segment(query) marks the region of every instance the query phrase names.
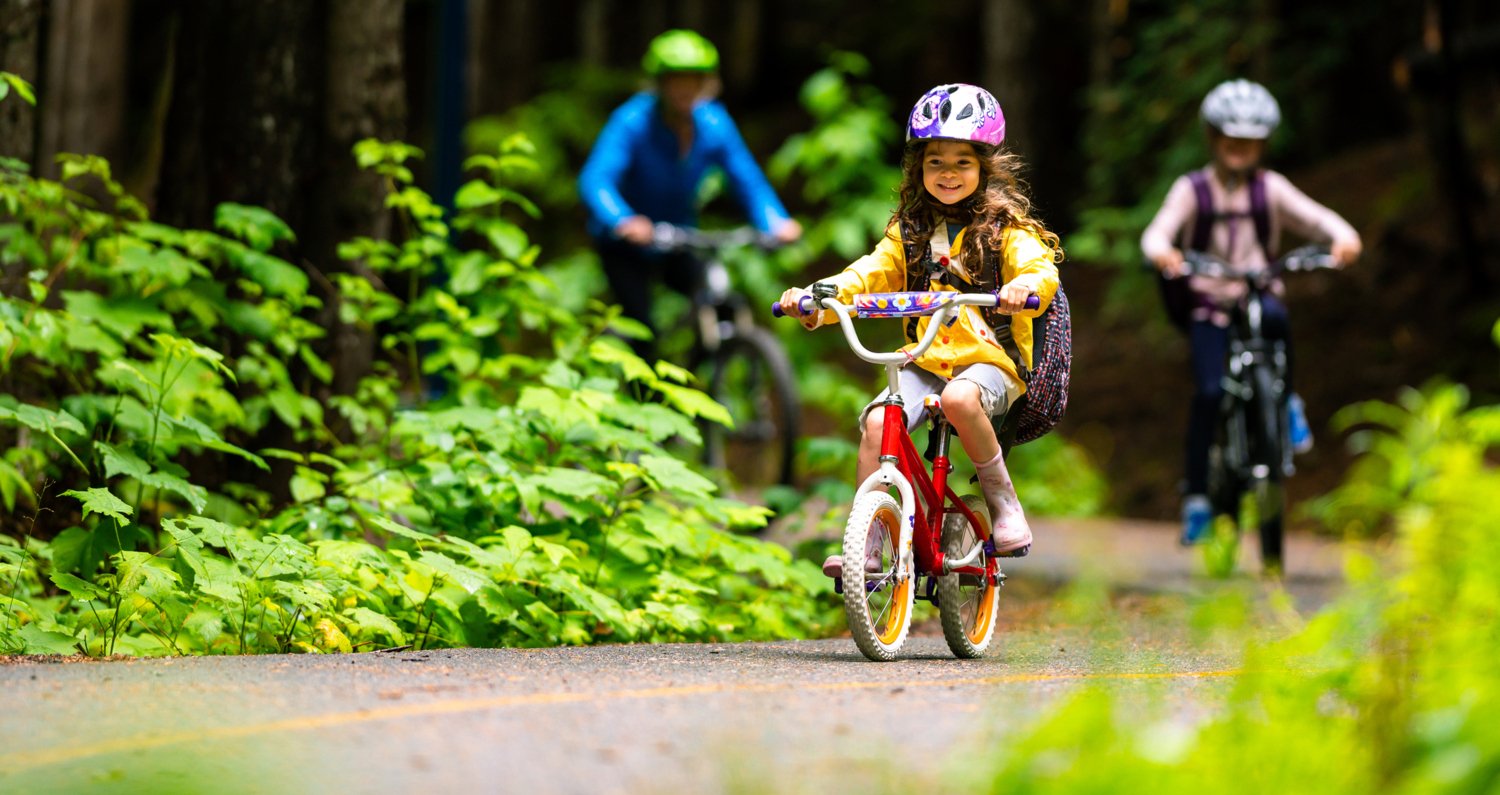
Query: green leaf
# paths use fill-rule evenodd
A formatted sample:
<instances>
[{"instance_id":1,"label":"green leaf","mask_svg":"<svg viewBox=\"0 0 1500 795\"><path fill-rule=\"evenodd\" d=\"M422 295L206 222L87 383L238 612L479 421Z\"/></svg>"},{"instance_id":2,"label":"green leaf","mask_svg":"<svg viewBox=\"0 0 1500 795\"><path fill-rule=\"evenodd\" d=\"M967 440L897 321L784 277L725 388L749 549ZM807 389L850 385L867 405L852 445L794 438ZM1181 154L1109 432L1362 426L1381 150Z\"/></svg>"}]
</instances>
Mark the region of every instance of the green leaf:
<instances>
[{"instance_id":1,"label":"green leaf","mask_svg":"<svg viewBox=\"0 0 1500 795\"><path fill-rule=\"evenodd\" d=\"M405 635L394 621L388 617L364 607L356 607L344 613L355 627L365 630L370 630L384 635L393 643L399 645L404 644L406 640Z\"/></svg>"},{"instance_id":2,"label":"green leaf","mask_svg":"<svg viewBox=\"0 0 1500 795\"><path fill-rule=\"evenodd\" d=\"M77 318L98 324L125 340L138 335L143 327L171 330L175 326L171 316L164 312L152 301L135 297L117 296L106 297L93 292L79 291L63 291L61 295L67 312Z\"/></svg>"},{"instance_id":3,"label":"green leaf","mask_svg":"<svg viewBox=\"0 0 1500 795\"><path fill-rule=\"evenodd\" d=\"M201 512L207 507L207 490L200 486L195 485L178 476L162 472L153 472L139 478L142 483L149 487L174 493L184 498L188 503L194 512Z\"/></svg>"},{"instance_id":4,"label":"green leaf","mask_svg":"<svg viewBox=\"0 0 1500 795\"><path fill-rule=\"evenodd\" d=\"M298 473L290 479L289 488L294 501L300 503L309 502L323 497L326 493L326 488L320 480L305 474L312 471L304 467L298 467Z\"/></svg>"},{"instance_id":5,"label":"green leaf","mask_svg":"<svg viewBox=\"0 0 1500 795\"><path fill-rule=\"evenodd\" d=\"M287 224L271 212L262 208L231 203L222 203L216 208L214 222L216 228L245 242L258 251L267 251L279 241L295 242L295 235Z\"/></svg>"},{"instance_id":6,"label":"green leaf","mask_svg":"<svg viewBox=\"0 0 1500 795\"><path fill-rule=\"evenodd\" d=\"M701 418L730 428L734 426L733 419L726 409L706 394L698 390L661 382L657 387L671 405L687 415Z\"/></svg>"},{"instance_id":7,"label":"green leaf","mask_svg":"<svg viewBox=\"0 0 1500 795\"><path fill-rule=\"evenodd\" d=\"M150 465L130 452L120 450L104 442L96 442L96 449L100 451L105 467L105 473L106 479L122 474L133 478L140 479L146 477L151 471Z\"/></svg>"},{"instance_id":8,"label":"green leaf","mask_svg":"<svg viewBox=\"0 0 1500 795\"><path fill-rule=\"evenodd\" d=\"M70 655L78 653L78 639L59 632L43 630L34 623L28 623L16 633L24 643L22 652L28 654L49 654Z\"/></svg>"},{"instance_id":9,"label":"green leaf","mask_svg":"<svg viewBox=\"0 0 1500 795\"><path fill-rule=\"evenodd\" d=\"M241 246L230 245L225 248L229 262L272 295L294 298L299 298L306 295L310 279L302 270L272 255Z\"/></svg>"},{"instance_id":10,"label":"green leaf","mask_svg":"<svg viewBox=\"0 0 1500 795\"><path fill-rule=\"evenodd\" d=\"M34 106L36 102L35 95L31 84L19 76L9 72L0 72L0 90L6 93L0 93L0 99L3 99L12 88L21 99Z\"/></svg>"},{"instance_id":11,"label":"green leaf","mask_svg":"<svg viewBox=\"0 0 1500 795\"><path fill-rule=\"evenodd\" d=\"M659 490L697 497L706 497L712 494L717 488L713 482L697 474L681 461L670 457L650 455L642 455L639 463Z\"/></svg>"},{"instance_id":12,"label":"green leaf","mask_svg":"<svg viewBox=\"0 0 1500 795\"><path fill-rule=\"evenodd\" d=\"M83 516L86 520L90 513L96 513L114 518L120 524L126 523L127 517L133 513L132 507L119 499L106 488L91 488L86 491L71 490L63 492L64 496L73 496L81 502L83 507Z\"/></svg>"},{"instance_id":13,"label":"green leaf","mask_svg":"<svg viewBox=\"0 0 1500 795\"><path fill-rule=\"evenodd\" d=\"M87 602L98 599L104 599L108 598L108 592L94 584L71 574L63 572L55 572L50 575L50 580L59 588L78 601Z\"/></svg>"},{"instance_id":14,"label":"green leaf","mask_svg":"<svg viewBox=\"0 0 1500 795\"><path fill-rule=\"evenodd\" d=\"M491 186L480 180L473 180L462 186L455 195L454 199L455 207L461 210L468 210L496 203L501 199L501 193Z\"/></svg>"},{"instance_id":15,"label":"green leaf","mask_svg":"<svg viewBox=\"0 0 1500 795\"><path fill-rule=\"evenodd\" d=\"M439 540L435 536L408 528L384 516L375 515L369 518L379 527L395 535L422 543L433 543Z\"/></svg>"},{"instance_id":16,"label":"green leaf","mask_svg":"<svg viewBox=\"0 0 1500 795\"><path fill-rule=\"evenodd\" d=\"M13 419L23 425L44 434L49 434L61 430L83 435L88 433L80 421L65 410L52 410L28 404L17 404L12 408L0 404L0 419Z\"/></svg>"}]
</instances>

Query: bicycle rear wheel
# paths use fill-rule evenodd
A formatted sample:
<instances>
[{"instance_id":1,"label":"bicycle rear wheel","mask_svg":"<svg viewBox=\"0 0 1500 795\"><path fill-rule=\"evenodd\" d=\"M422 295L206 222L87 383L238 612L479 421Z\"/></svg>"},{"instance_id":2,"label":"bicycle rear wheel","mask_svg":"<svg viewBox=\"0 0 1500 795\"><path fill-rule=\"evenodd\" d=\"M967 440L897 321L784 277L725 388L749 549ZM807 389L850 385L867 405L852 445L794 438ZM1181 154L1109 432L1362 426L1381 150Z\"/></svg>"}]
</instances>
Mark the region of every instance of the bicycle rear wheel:
<instances>
[{"instance_id":1,"label":"bicycle rear wheel","mask_svg":"<svg viewBox=\"0 0 1500 795\"><path fill-rule=\"evenodd\" d=\"M765 329L752 327L726 340L715 356L709 381L709 394L727 408L734 421L734 428L728 428L710 423L704 429L705 459L710 466L727 470L738 487L756 489L778 484L791 485L794 478L794 456L800 416L800 405L791 366L778 340Z\"/></svg>"},{"instance_id":2,"label":"bicycle rear wheel","mask_svg":"<svg viewBox=\"0 0 1500 795\"><path fill-rule=\"evenodd\" d=\"M999 585L980 575L952 573L939 577L937 586L938 602L943 633L950 649L957 657L969 659L983 656L992 640L997 621ZM961 512L946 513L942 529L941 544L945 557L960 558L966 555L976 542L982 543L989 533L987 508L982 498L965 494L963 501L985 526L975 528ZM988 571L989 555L982 552L974 565Z\"/></svg>"},{"instance_id":3,"label":"bicycle rear wheel","mask_svg":"<svg viewBox=\"0 0 1500 795\"><path fill-rule=\"evenodd\" d=\"M889 661L895 659L908 636L915 593L913 576L903 581L896 579L901 512L897 501L887 493L869 492L856 499L847 523L843 543L842 589L846 616L851 634L857 646L866 657L874 661Z\"/></svg>"}]
</instances>

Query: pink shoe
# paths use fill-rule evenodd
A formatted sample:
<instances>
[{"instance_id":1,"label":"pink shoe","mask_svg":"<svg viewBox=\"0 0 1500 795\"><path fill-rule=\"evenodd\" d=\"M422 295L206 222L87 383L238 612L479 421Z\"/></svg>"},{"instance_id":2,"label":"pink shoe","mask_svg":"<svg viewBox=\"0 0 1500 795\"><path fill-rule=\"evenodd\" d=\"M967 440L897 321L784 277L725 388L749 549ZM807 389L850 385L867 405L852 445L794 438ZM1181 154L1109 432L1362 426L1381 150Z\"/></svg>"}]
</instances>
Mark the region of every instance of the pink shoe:
<instances>
[{"instance_id":1,"label":"pink shoe","mask_svg":"<svg viewBox=\"0 0 1500 795\"><path fill-rule=\"evenodd\" d=\"M996 557L1023 557L1027 555L1033 539L1029 526L1023 521L1018 528L998 526L992 529L992 541Z\"/></svg>"},{"instance_id":2,"label":"pink shoe","mask_svg":"<svg viewBox=\"0 0 1500 795\"><path fill-rule=\"evenodd\" d=\"M830 555L823 564L822 571L826 576L835 579L842 579L842 555ZM877 554L866 558L865 569L866 573L878 573L882 570L880 558Z\"/></svg>"}]
</instances>

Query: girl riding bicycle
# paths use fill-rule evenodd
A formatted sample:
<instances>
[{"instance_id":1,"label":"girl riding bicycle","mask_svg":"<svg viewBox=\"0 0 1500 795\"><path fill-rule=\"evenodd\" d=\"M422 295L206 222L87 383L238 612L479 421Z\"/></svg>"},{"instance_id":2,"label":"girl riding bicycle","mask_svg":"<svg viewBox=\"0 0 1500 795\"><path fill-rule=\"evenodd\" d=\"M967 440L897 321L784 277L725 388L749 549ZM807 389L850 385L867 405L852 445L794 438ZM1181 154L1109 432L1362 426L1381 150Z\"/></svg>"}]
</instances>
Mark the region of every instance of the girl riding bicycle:
<instances>
[{"instance_id":1,"label":"girl riding bicycle","mask_svg":"<svg viewBox=\"0 0 1500 795\"><path fill-rule=\"evenodd\" d=\"M1262 272L1269 266L1283 227L1315 241L1330 243L1332 257L1341 265L1351 264L1361 253L1360 236L1341 216L1306 196L1279 173L1258 168L1266 141L1280 122L1279 105L1263 86L1243 79L1221 83L1206 96L1200 109L1213 158L1211 165L1178 178L1140 241L1143 253L1162 273L1169 314L1189 335L1194 387L1186 445L1186 491L1182 507L1182 544L1203 541L1212 516L1208 490L1210 450L1221 400L1232 311L1244 298L1245 286L1241 278L1198 275L1184 278L1184 247L1221 258L1240 275ZM1269 294L1262 299L1266 336L1285 342L1290 371L1289 323L1285 306ZM1311 446L1311 435L1299 399L1292 395L1288 404L1293 448L1300 453Z\"/></svg>"},{"instance_id":2,"label":"girl riding bicycle","mask_svg":"<svg viewBox=\"0 0 1500 795\"><path fill-rule=\"evenodd\" d=\"M1025 391L1032 362L1033 319L1045 311L1059 285L1056 263L1062 259L1060 240L1036 219L1017 178L1019 158L1001 148L1006 125L1000 105L988 91L965 83L934 87L919 100L909 116L898 207L878 247L825 282L837 287L836 299L846 303L856 294L928 290L995 293L998 303L993 311L966 306L928 350L901 369L900 386L908 430L922 420L926 395L939 395L942 409L976 468L992 521L992 538L997 556L1019 557L1028 553L1033 537L1006 466L996 430L1008 410ZM884 401L884 391L863 412L857 479L862 483L878 468L883 426L882 412L870 410ZM810 330L834 319L831 312L803 311L804 289L792 287L781 296L780 306ZM907 323L908 343L919 339L930 319L925 316ZM841 577L842 557L835 555L822 568L829 577ZM1041 301L1036 309L1024 309L1031 294Z\"/></svg>"}]
</instances>

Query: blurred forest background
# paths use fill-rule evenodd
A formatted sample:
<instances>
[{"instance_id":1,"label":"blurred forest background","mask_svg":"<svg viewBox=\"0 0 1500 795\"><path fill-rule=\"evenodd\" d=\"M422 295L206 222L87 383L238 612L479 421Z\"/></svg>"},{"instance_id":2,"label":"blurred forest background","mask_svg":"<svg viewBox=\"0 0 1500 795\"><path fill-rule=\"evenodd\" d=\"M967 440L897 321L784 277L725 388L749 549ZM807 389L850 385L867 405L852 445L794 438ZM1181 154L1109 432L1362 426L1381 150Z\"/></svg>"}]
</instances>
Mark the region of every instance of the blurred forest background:
<instances>
[{"instance_id":1,"label":"blurred forest background","mask_svg":"<svg viewBox=\"0 0 1500 795\"><path fill-rule=\"evenodd\" d=\"M668 27L697 28L722 50L724 101L792 211L810 225L809 246L763 277L762 290L832 272L873 242L871 234L818 224L858 212L877 221L886 210L903 113L916 95L937 82L971 81L994 90L1007 111L1010 144L1026 158L1037 207L1069 251L1063 274L1076 310L1073 400L1059 435L1079 445L1105 476L1107 512L1162 518L1173 516L1188 385L1184 346L1162 320L1152 283L1139 270L1137 238L1172 178L1208 158L1195 112L1202 95L1219 80L1242 75L1265 83L1281 101L1286 121L1272 140L1267 164L1352 221L1365 238L1366 257L1354 270L1294 280L1290 299L1301 365L1299 385L1322 443L1292 482L1293 500L1324 492L1337 481L1348 460L1328 420L1343 405L1441 376L1466 383L1486 402L1500 390L1500 369L1486 339L1500 303L1500 6L1486 0L1285 3L1268 0L1084 0L1036 3L1004 0L834 2L830 0L213 0L0 0L0 66L33 82L39 102L0 104L0 154L27 162L38 177L57 177L59 152L101 154L127 192L143 199L156 222L208 229L221 201L265 207L297 232L276 251L314 274L344 268L335 247L354 236L390 237L394 227L382 179L357 167L350 148L363 137L407 141L428 153L413 166L417 183L446 205L464 178L462 160L520 129L536 143L541 170L526 185L544 212L530 230L570 289L602 291L590 267L572 180L607 112L641 85L637 63L647 40ZM351 394L376 353L373 337L325 312L317 320L332 332L318 350L333 365L332 394ZM833 134L818 141L859 156L853 163L787 145L820 125ZM815 431L849 438L853 426L832 408L811 423ZM845 361L859 393L876 375ZM720 199L710 209L732 222L736 208ZM862 113L875 120L862 127L836 124ZM784 329L791 346L812 344Z\"/></svg>"}]
</instances>

